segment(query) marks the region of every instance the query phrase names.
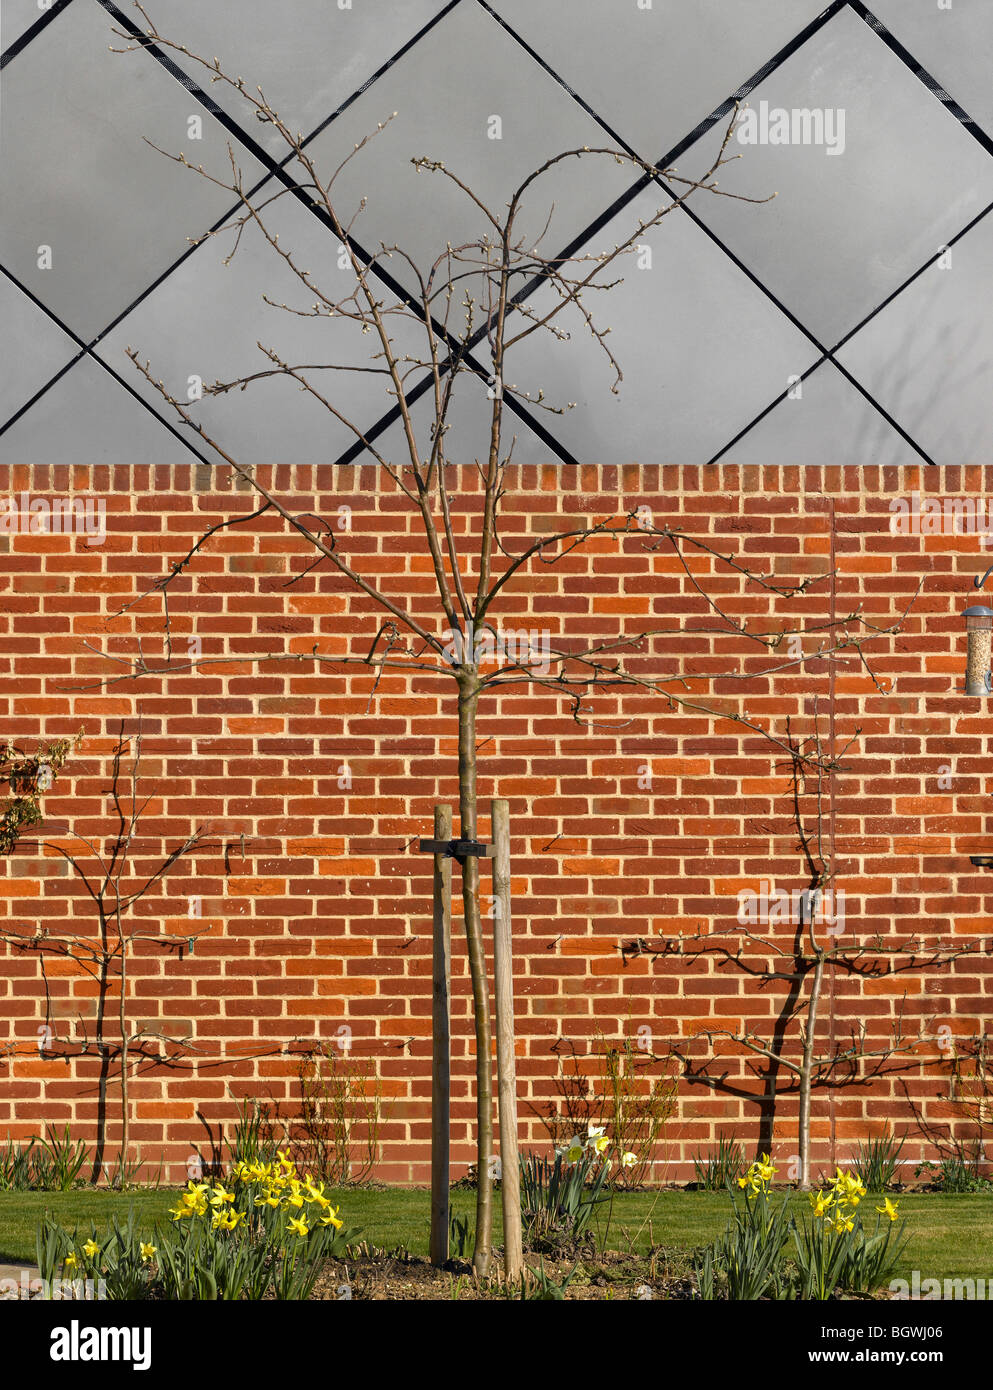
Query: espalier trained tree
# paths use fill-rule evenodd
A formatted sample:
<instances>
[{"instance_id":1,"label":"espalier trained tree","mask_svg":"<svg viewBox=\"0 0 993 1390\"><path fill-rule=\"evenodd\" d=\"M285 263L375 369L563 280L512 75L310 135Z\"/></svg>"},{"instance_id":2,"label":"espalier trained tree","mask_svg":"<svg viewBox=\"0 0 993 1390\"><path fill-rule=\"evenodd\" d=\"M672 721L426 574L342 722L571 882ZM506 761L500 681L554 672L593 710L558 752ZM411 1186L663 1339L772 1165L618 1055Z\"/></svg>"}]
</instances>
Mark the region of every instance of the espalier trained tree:
<instances>
[{"instance_id":1,"label":"espalier trained tree","mask_svg":"<svg viewBox=\"0 0 993 1390\"><path fill-rule=\"evenodd\" d=\"M824 794L826 777L831 773L816 717L813 732L803 741L787 731L792 744L793 820L809 880L796 905L796 920L787 927L792 940L787 946L742 924L728 932L706 931L628 942L626 954L673 958L684 967L709 957L720 968L735 970L758 982L760 996L780 987L783 993L775 1019L758 1026L708 1027L702 1031L712 1055L699 1065L674 1048L684 1065L684 1078L727 1094L750 1094L709 1069L716 1056L715 1040L733 1044L761 1080L772 1106L783 1094L797 1094L797 1153L790 1174L805 1192L812 1187L812 1099L816 1089L862 1088L871 1078L927 1060L942 1041L942 1028L933 1017L905 1018L906 992L887 1031L870 1037L868 1021L859 1017L841 1039L833 1035L833 1021L821 1015L826 983L833 979L876 979L949 967L960 958L988 953L986 938L949 943L920 934L896 942L876 935L867 940L840 940L844 923L826 921L825 906L837 877L830 836L825 834ZM770 1114L769 1148L774 1114Z\"/></svg>"},{"instance_id":2,"label":"espalier trained tree","mask_svg":"<svg viewBox=\"0 0 993 1390\"><path fill-rule=\"evenodd\" d=\"M48 821L40 839L27 831L44 821L35 793L32 814L17 811L18 802L9 803L4 825L16 818L16 836L2 847L10 852L41 853L65 861L81 887L65 926L0 925L0 940L13 951L40 959L43 979L48 960L71 963L78 977L95 985L93 1037L89 1035L81 1009L77 1017L77 1035L71 1042L79 1056L92 1049L98 1061L96 1140L91 1180L96 1183L110 1167L114 1186L124 1186L137 1167L131 1153L131 1077L149 1057L145 1044L165 1043L177 1048L176 1056L190 1046L192 1038L170 1036L133 1019L131 961L144 947L172 954L193 950L202 929L191 929L180 936L163 932L140 917L142 900L155 893L175 865L217 846L200 825L160 859L148 861L142 844L141 821L155 793L144 794L142 780L142 732L140 722L135 734L127 737L122 729L111 754L111 784L108 790L110 834L100 838ZM48 771L43 790L80 744L83 734L53 744L27 764L38 787L37 764ZM116 1163L108 1164L108 1098L111 1085L119 1087L119 1145ZM39 1053L55 1052L51 992L45 988L45 1023L39 1030ZM20 777L26 764L18 763Z\"/></svg>"}]
</instances>

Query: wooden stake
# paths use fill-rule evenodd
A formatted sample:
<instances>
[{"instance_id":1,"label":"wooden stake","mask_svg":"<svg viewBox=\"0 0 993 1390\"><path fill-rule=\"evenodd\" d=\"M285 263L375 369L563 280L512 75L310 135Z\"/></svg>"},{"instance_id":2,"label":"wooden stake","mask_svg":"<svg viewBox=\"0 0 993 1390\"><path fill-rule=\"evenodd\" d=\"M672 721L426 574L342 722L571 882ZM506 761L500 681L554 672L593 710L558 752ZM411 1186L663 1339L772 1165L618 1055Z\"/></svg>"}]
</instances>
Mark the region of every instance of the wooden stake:
<instances>
[{"instance_id":1,"label":"wooden stake","mask_svg":"<svg viewBox=\"0 0 993 1390\"><path fill-rule=\"evenodd\" d=\"M451 951L451 855L437 852L434 856L433 890L432 1091L431 1207L430 1256L432 1265L443 1266L449 1258L450 1221L449 1202L450 1158L450 973ZM434 807L434 834L437 841L449 841L452 835L452 808L449 804Z\"/></svg>"},{"instance_id":2,"label":"wooden stake","mask_svg":"<svg viewBox=\"0 0 993 1390\"><path fill-rule=\"evenodd\" d=\"M521 1277L523 1263L519 1171L514 1017L509 806L507 800L492 800L491 807L493 854L495 1027L497 1052L505 1276L512 1281Z\"/></svg>"}]
</instances>

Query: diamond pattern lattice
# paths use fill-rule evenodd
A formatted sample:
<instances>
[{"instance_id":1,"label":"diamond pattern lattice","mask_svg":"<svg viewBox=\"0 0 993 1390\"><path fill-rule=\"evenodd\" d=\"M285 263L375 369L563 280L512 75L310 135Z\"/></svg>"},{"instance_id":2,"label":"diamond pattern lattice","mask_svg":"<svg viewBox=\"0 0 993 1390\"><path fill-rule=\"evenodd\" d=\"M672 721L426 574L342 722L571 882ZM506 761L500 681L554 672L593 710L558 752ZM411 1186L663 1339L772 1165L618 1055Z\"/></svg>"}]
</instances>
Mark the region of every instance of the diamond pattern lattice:
<instances>
[{"instance_id":1,"label":"diamond pattern lattice","mask_svg":"<svg viewBox=\"0 0 993 1390\"><path fill-rule=\"evenodd\" d=\"M750 145L723 184L780 196L767 208L697 199L694 214L676 213L652 240L652 269L632 269L606 311L626 376L617 400L588 340L519 350L518 381L580 402L563 417L522 407L560 460L743 458L775 462L976 461L988 446L989 341L980 313L993 272L986 212L993 199L992 110L983 58L991 32L988 0L959 0L947 11L926 0L879 0L871 12L844 0L768 0L589 4L588 0L399 0L344 8L313 0L223 6L164 0L150 9L162 32L229 63L314 139L310 147L326 170L392 110L400 115L341 177L342 206L369 200L355 233L365 247L399 240L421 260L480 230L475 210L450 184L412 172L411 155L440 157L497 205L532 167L562 148L620 138L651 160L678 148L681 174L704 166L720 123L733 97L788 108L845 108L846 150L835 158L813 145ZM231 213L231 198L150 151L141 136L224 171L229 140L250 184L279 174L273 133L183 54L108 54L112 26L132 17L109 0L75 0L46 17L31 0L4 0L0 236L0 314L16 348L0 394L4 457L79 455L81 420L97 453L116 451L144 416L147 454L161 433L163 457L192 457L122 355L128 342L141 347L175 382L236 376L257 361L256 339L272 340L306 360L355 352L344 333L283 316L259 302L263 288L282 300L279 272L249 243L230 271L219 268L216 242L190 252L189 243ZM289 439L301 457L333 459L349 449L349 435L321 408L277 388L232 406L223 398L198 407L218 432L268 458ZM629 171L585 161L580 172L551 178L533 210L537 226L555 203L549 242L593 250L663 189L634 195ZM337 274L335 240L298 197L284 197L280 222L323 274ZM348 408L364 431L375 430L391 405L372 377L349 379ZM800 399L786 396L784 374L806 376ZM192 117L202 121L202 140L188 140ZM920 273L950 243L952 258ZM501 117L501 139L490 138L491 116ZM396 285L412 283L392 261Z\"/></svg>"}]
</instances>

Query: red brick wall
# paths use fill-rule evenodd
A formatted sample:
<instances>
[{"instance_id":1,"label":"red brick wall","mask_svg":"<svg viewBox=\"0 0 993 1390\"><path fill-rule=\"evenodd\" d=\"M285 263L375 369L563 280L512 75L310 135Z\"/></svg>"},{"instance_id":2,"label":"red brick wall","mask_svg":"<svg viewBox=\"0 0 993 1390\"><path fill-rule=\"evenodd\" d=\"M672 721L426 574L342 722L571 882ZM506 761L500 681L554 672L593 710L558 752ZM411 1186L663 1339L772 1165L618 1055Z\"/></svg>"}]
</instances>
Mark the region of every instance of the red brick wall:
<instances>
[{"instance_id":1,"label":"red brick wall","mask_svg":"<svg viewBox=\"0 0 993 1390\"><path fill-rule=\"evenodd\" d=\"M291 661L217 666L80 691L115 670L85 643L133 654L136 633L153 665L162 660L162 603L153 595L119 618L113 613L161 576L207 526L250 505L246 492L208 482L206 468L23 465L6 488L46 498L75 491L107 500L109 536L101 546L77 536L0 535L0 704L4 732L23 746L86 729L85 744L46 799L49 837L65 825L97 842L109 835L109 756L122 720L132 734L141 715L148 789L156 788L133 859L145 871L204 819L230 846L183 862L137 906L141 930L182 936L206 928L192 954L143 940L131 957L130 1017L161 1033L194 1037L195 1051L148 1039L132 1085L134 1138L144 1158L180 1178L188 1155L235 1118L238 1097L270 1097L292 1111L300 1050L345 1024L382 1081L388 1108L380 1178L424 1182L428 1176L430 1045L430 857L414 852L438 799L456 803L454 683L389 671L377 684L366 669ZM897 621L923 578L923 588L900 632L867 648L881 691L852 652L759 676L771 658L736 634L654 638L634 661L643 674L744 671L751 679L694 682L699 700L784 732L810 733L815 709L838 749L862 729L825 797L823 829L847 903L846 942L914 934L961 943L990 933L991 879L969 865L969 854L993 849L987 780L989 720L983 702L959 694L966 657L962 611L989 556L974 535L893 535L889 500L916 492L984 498L993 481L986 469L719 467L518 468L503 506L502 534L509 549L575 518L612 516L636 506L789 583L836 568L801 598L776 599L700 551L689 561L696 580L752 626L817 626L857 608L882 628ZM649 1027L656 1056L675 1046L696 1072L709 1056L705 1026L772 1028L785 994L716 958L623 952L637 938L737 929L737 892L766 880L789 891L809 882L793 817L789 769L781 750L734 724L676 708L648 690L609 691L595 703L600 729L583 728L549 690L514 688L484 702L480 720L480 796L511 801L520 1103L525 1142L547 1142L539 1115L555 1101L558 1058ZM99 1062L79 1047L82 1019L92 1037L97 991L77 962L12 943L10 933L92 931L84 894L62 861L24 845L0 867L0 1135L26 1136L47 1120L93 1137ZM202 637L204 654L364 652L380 622L378 610L326 566L287 588L311 554L270 517L213 537L171 595L177 662L185 660L187 635ZM600 536L556 565L535 564L512 588L500 620L576 643L674 623L718 627L671 550ZM341 552L436 630L441 626L417 518L370 466L321 475L282 465L264 477L297 512L354 509ZM883 1045L901 1008L911 1032L929 1016L964 1038L985 1031L990 974L985 954L921 972L837 980L826 997L818 1040L827 1047L865 1019L871 1046ZM716 1088L684 1075L655 1176L691 1177L689 1157L726 1129L785 1158L795 1152L795 1090L769 1105L743 1047L725 1042L709 1071ZM931 1046L871 1081L817 1090L813 1110L817 1162L845 1161L857 1140L889 1120L917 1134L915 1111L940 1132L963 1111L950 1101L950 1063ZM472 1161L471 1028L464 946L455 903L454 1175ZM460 537L479 526L479 485L472 467L461 477L455 513ZM743 958L755 970L777 957L753 944ZM112 1068L110 1149L118 1134ZM804 637L808 654L825 640L823 629ZM188 918L189 897L202 898L202 919ZM37 1042L47 1021L54 1031L42 1055Z\"/></svg>"}]
</instances>

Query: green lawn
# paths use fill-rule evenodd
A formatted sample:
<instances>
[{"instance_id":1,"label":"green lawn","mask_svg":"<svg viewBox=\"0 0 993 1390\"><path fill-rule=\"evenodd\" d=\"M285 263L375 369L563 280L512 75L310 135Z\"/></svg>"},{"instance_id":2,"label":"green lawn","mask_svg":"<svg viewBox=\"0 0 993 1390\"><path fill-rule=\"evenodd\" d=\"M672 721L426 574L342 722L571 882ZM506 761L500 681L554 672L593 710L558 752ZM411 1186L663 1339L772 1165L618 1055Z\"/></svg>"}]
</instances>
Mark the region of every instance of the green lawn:
<instances>
[{"instance_id":1,"label":"green lawn","mask_svg":"<svg viewBox=\"0 0 993 1390\"><path fill-rule=\"evenodd\" d=\"M926 1277L948 1278L975 1277L993 1278L993 1195L955 1196L920 1194L899 1197L901 1215L907 1215L910 1241L899 1272L905 1275L916 1268ZM0 1262L34 1261L36 1226L47 1211L71 1228L76 1225L88 1232L91 1221L102 1231L116 1210L123 1217L133 1201L144 1229L150 1231L156 1220L166 1220L176 1194L170 1190L145 1190L124 1194L84 1189L65 1194L37 1192L0 1193ZM712 1239L723 1230L728 1209L728 1197L718 1193L668 1191L617 1196L608 1244L616 1249L646 1250L651 1244L687 1251ZM347 1225L361 1227L361 1239L388 1249L403 1244L414 1254L427 1255L429 1196L425 1190L398 1188L386 1190L346 1189L333 1196ZM451 1194L454 1213L472 1218L474 1193L460 1190ZM495 1242L501 1241L499 1193L495 1194ZM806 1198L795 1194L790 1201L797 1214L809 1209ZM865 1204L874 1206L877 1199L867 1198Z\"/></svg>"}]
</instances>

